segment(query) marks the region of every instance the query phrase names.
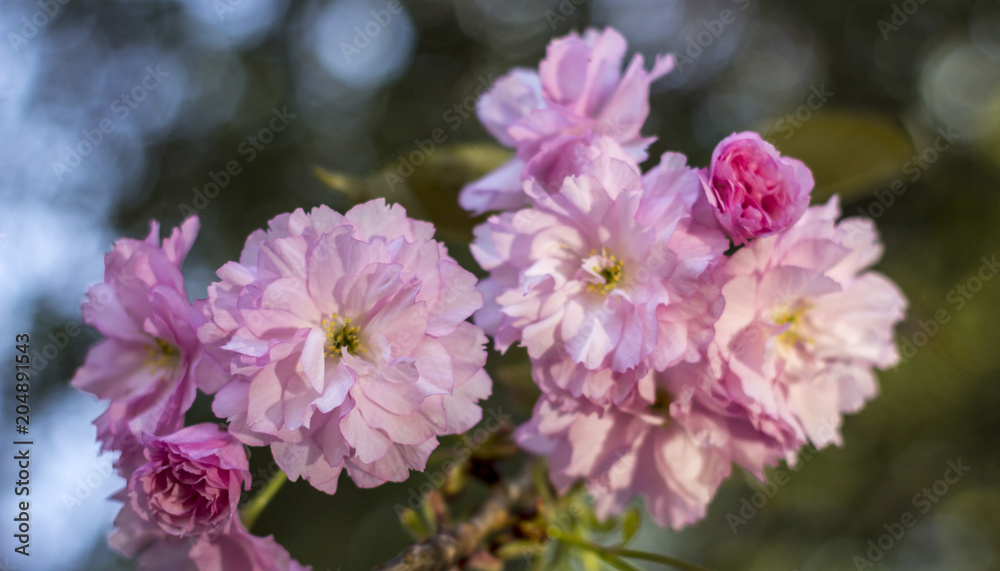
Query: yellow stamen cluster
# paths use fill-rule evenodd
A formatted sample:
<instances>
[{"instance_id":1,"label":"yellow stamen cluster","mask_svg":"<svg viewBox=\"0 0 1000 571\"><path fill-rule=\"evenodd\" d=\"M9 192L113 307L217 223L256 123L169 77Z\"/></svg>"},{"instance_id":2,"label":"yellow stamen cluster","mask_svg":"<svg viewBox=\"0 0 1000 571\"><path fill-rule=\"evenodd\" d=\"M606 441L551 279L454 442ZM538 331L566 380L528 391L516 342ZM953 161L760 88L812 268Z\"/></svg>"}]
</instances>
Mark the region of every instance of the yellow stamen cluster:
<instances>
[{"instance_id":1,"label":"yellow stamen cluster","mask_svg":"<svg viewBox=\"0 0 1000 571\"><path fill-rule=\"evenodd\" d=\"M171 367L179 361L180 357L180 351L178 347L158 337L153 337L155 343L147 347L149 355L145 361L147 365L157 369L162 369Z\"/></svg>"},{"instance_id":2,"label":"yellow stamen cluster","mask_svg":"<svg viewBox=\"0 0 1000 571\"><path fill-rule=\"evenodd\" d=\"M602 268L596 265L592 267L592 271L601 276L604 280L604 284L592 283L587 287L592 291L605 295L617 287L622 280L624 272L624 262L613 254L608 254L605 248L601 254L612 263L610 266ZM590 256L596 255L596 251L592 250Z\"/></svg>"},{"instance_id":3,"label":"yellow stamen cluster","mask_svg":"<svg viewBox=\"0 0 1000 571\"><path fill-rule=\"evenodd\" d=\"M350 354L355 355L366 352L365 348L361 347L360 328L356 326L352 326L350 318L339 319L337 314L333 314L329 320L325 320L320 324L326 334L325 357L341 357L345 350Z\"/></svg>"},{"instance_id":4,"label":"yellow stamen cluster","mask_svg":"<svg viewBox=\"0 0 1000 571\"><path fill-rule=\"evenodd\" d=\"M777 337L777 341L782 345L789 348L801 342L813 343L812 339L803 336L800 331L804 320L804 314L810 307L804 304L799 304L794 309L790 309L780 313L775 319L775 324L780 325L789 324L789 328Z\"/></svg>"}]
</instances>

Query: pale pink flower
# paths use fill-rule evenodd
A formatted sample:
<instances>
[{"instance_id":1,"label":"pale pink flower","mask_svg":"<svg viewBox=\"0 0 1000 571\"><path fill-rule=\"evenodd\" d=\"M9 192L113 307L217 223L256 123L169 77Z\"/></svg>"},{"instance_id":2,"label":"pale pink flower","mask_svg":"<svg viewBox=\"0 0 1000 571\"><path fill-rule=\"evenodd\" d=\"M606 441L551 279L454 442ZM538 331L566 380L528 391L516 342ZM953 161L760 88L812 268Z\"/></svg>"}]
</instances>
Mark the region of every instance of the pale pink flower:
<instances>
[{"instance_id":1,"label":"pale pink flower","mask_svg":"<svg viewBox=\"0 0 1000 571\"><path fill-rule=\"evenodd\" d=\"M573 137L588 133L609 137L618 142L632 158L640 162L646 158L646 148L655 138L642 138L640 130L649 112L649 84L671 71L674 63L672 56L658 56L651 71L646 72L642 55L635 55L623 74L621 70L627 47L624 38L612 28L601 31L588 28L582 37L575 33L552 41L538 71L517 68L496 81L492 90L480 98L477 109L482 124L503 144L517 149L516 156L502 167L465 187L459 198L462 207L476 214L492 210L513 210L526 204L521 182L531 175L524 172L525 165L538 154L556 152L551 146L564 147L566 137Z\"/></svg>"},{"instance_id":2,"label":"pale pink flower","mask_svg":"<svg viewBox=\"0 0 1000 571\"><path fill-rule=\"evenodd\" d=\"M534 207L494 216L476 230L472 253L491 276L480 285L488 301L475 320L493 336L500 351L519 341L536 362L536 379L545 387L540 375L580 396L601 402L611 385L622 384L611 398L624 397L628 385L651 368L662 370L681 361L696 361L712 337L712 325L722 309L718 289L711 281L710 269L719 261L729 242L714 226L703 197L696 172L686 166L682 155L666 154L658 167L641 179L635 162L614 159L589 163L579 175L566 178L558 192L551 195L537 180L525 186ZM605 372L596 377L587 372L605 370L619 374L613 384ZM581 368L577 371L566 370L565 358ZM551 364L562 370L549 372L538 370Z\"/></svg>"},{"instance_id":3,"label":"pale pink flower","mask_svg":"<svg viewBox=\"0 0 1000 571\"><path fill-rule=\"evenodd\" d=\"M602 518L621 513L635 496L643 496L647 510L655 522L676 529L700 520L720 484L730 473L734 462L763 480L763 466L775 464L783 452L771 438L757 431L745 417L727 413L704 391L694 390L706 373L700 364L680 364L663 373L650 373L640 379L628 397L617 405L598 406L588 401L542 396L536 404L533 417L517 431L516 438L519 444L530 452L547 456L550 477L558 492L565 493L575 482L582 481L595 503L596 514Z\"/></svg>"},{"instance_id":4,"label":"pale pink flower","mask_svg":"<svg viewBox=\"0 0 1000 571\"><path fill-rule=\"evenodd\" d=\"M158 223L152 221L150 235L144 240L121 238L105 257L105 282L90 287L82 307L83 319L107 338L93 347L71 381L75 387L111 401L107 411L95 421L104 450L129 451L143 434L159 435L168 434L183 426L183 415L193 402L196 393L195 378L218 379L224 372L200 358L201 348L196 331L206 318L189 303L180 266L197 236L199 225L198 217L191 217L160 244Z\"/></svg>"},{"instance_id":5,"label":"pale pink flower","mask_svg":"<svg viewBox=\"0 0 1000 571\"><path fill-rule=\"evenodd\" d=\"M882 248L871 220L852 218L835 224L840 212L836 196L825 205L809 209L797 223L783 233L756 240L733 255L720 269L726 308L716 327L716 336L710 350L713 365L733 405L741 407L758 428L781 440L788 451L793 451L810 439L817 447L840 442L841 413L858 411L878 390L872 369L894 367L899 358L893 337L893 326L903 318L907 302L897 287L883 275L866 269L880 258Z\"/></svg>"},{"instance_id":6,"label":"pale pink flower","mask_svg":"<svg viewBox=\"0 0 1000 571\"><path fill-rule=\"evenodd\" d=\"M718 221L728 236L737 244L744 244L753 239L782 231L796 222L808 208L810 196L814 183L811 171L801 161L780 155L772 145L753 132L735 133L721 141L714 150L709 168L701 172L707 198L714 207Z\"/></svg>"},{"instance_id":7,"label":"pale pink flower","mask_svg":"<svg viewBox=\"0 0 1000 571\"><path fill-rule=\"evenodd\" d=\"M198 332L211 351L235 376L223 386L202 384L203 390L217 392L212 410L230 421L230 431L248 445L270 445L277 463L293 480L301 476L319 489L333 494L343 468L363 488L405 479L410 469L422 470L440 435L463 432L479 421L482 412L476 402L490 394L491 381L483 369L485 337L480 329L464 320L483 304L474 276L449 257L443 245L433 239L434 226L407 218L404 209L380 199L357 206L343 216L325 207L280 216L271 221L269 229L250 235L239 262L229 262L217 272L222 281L210 285L206 312L212 321Z\"/></svg>"}]
</instances>

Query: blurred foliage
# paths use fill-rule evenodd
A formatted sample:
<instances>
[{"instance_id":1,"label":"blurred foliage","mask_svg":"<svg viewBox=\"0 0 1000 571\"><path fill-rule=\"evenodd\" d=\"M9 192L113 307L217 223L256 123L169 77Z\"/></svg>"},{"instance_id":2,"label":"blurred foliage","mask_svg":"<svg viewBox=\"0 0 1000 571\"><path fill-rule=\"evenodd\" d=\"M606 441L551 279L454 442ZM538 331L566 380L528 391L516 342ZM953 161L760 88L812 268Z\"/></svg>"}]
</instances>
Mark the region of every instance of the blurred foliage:
<instances>
[{"instance_id":1,"label":"blurred foliage","mask_svg":"<svg viewBox=\"0 0 1000 571\"><path fill-rule=\"evenodd\" d=\"M455 246L450 250L465 250L472 239L473 220L458 204L457 197L461 187L499 167L511 157L512 152L496 145L484 144L466 144L433 148L429 154L418 149L385 165L373 174L361 177L344 173L329 171L317 166L314 171L319 180L351 202L358 203L380 197L404 206L412 217L436 221L436 237ZM457 254L464 257L464 251Z\"/></svg>"},{"instance_id":2,"label":"blurred foliage","mask_svg":"<svg viewBox=\"0 0 1000 571\"><path fill-rule=\"evenodd\" d=\"M788 132L786 137L778 138L775 145L782 153L802 160L812 170L816 184L812 197L813 204L825 202L830 196L837 194L846 202L870 192L871 188L885 185L898 176L900 167L912 153L911 142L902 128L889 118L873 114L862 115L831 110L813 115L796 130Z\"/></svg>"}]
</instances>

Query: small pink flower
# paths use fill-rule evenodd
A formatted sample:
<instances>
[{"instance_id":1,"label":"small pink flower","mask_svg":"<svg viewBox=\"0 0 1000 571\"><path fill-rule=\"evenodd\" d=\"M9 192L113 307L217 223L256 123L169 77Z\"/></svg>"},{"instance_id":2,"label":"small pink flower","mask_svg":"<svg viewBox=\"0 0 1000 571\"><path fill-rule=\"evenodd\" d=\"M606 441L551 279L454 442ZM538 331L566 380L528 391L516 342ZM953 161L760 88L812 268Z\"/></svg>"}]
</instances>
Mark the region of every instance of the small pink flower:
<instances>
[{"instance_id":1,"label":"small pink flower","mask_svg":"<svg viewBox=\"0 0 1000 571\"><path fill-rule=\"evenodd\" d=\"M806 210L814 183L811 172L801 161L781 156L775 148L752 131L731 135L718 144L714 151L709 168L701 173L708 200L714 207L718 221L728 236L737 244L744 244L752 239L780 232L794 224Z\"/></svg>"},{"instance_id":2,"label":"small pink flower","mask_svg":"<svg viewBox=\"0 0 1000 571\"><path fill-rule=\"evenodd\" d=\"M169 534L179 536L198 535L209 529L222 530L227 529L236 510L242 490L251 488L246 454L241 443L214 424L200 424L184 428L166 437L146 437L146 462L132 474L128 487L132 507L140 517L157 525Z\"/></svg>"},{"instance_id":3,"label":"small pink flower","mask_svg":"<svg viewBox=\"0 0 1000 571\"><path fill-rule=\"evenodd\" d=\"M105 258L105 281L90 288L82 308L84 320L107 338L94 346L72 380L74 387L111 401L108 410L95 421L104 450L123 451L145 434L156 435L168 434L183 426L183 416L195 398L195 376L207 380L222 377L223 370L201 360L201 347L196 330L206 319L189 303L180 266L197 236L199 225L198 217L191 217L160 245L158 224L154 221L149 235L144 241L126 238L120 239Z\"/></svg>"},{"instance_id":4,"label":"small pink flower","mask_svg":"<svg viewBox=\"0 0 1000 571\"><path fill-rule=\"evenodd\" d=\"M343 216L326 207L283 215L272 220L269 229L250 235L239 262L229 262L217 272L222 280L211 285L205 310L211 321L199 331L210 353L234 375L226 384L200 385L215 396L213 411L230 421L230 431L248 445L270 445L276 461L293 480L302 476L318 489L334 494L339 475L345 467L358 486L369 487L406 478L410 469L422 470L440 435L460 433L473 426L482 416L477 401L491 394L491 382L485 371L485 337L479 328L465 321L483 303L473 275L460 267L433 238L434 226L408 218L404 209L380 199L357 206Z\"/></svg>"},{"instance_id":5,"label":"small pink flower","mask_svg":"<svg viewBox=\"0 0 1000 571\"><path fill-rule=\"evenodd\" d=\"M655 138L641 136L640 130L649 112L648 96L650 84L670 71L674 64L673 56L659 57L648 73L641 55L634 56L623 74L621 70L627 48L625 39L612 28L601 31L589 29L581 36L575 33L552 41L538 71L517 68L496 81L492 90L481 97L476 109L485 127L503 144L517 149L516 156L502 167L465 187L459 198L462 207L476 214L488 211L517 209L527 203L521 184L533 174L524 172L525 165L541 152L558 152L550 145L563 146L557 140L589 133L614 139L630 157L640 162L646 158L646 148Z\"/></svg>"},{"instance_id":6,"label":"small pink flower","mask_svg":"<svg viewBox=\"0 0 1000 571\"><path fill-rule=\"evenodd\" d=\"M246 453L241 443L214 424L200 424L185 428L167 436L143 438L145 463L129 474L128 468L118 467L129 483L116 497L125 504L115 521L116 528L110 539L111 547L129 557L138 556L140 570L153 571L243 569L251 571L300 571L307 569L290 558L287 552L270 537L262 538L251 535L240 521L237 509L241 492L250 489L250 475Z\"/></svg>"}]
</instances>

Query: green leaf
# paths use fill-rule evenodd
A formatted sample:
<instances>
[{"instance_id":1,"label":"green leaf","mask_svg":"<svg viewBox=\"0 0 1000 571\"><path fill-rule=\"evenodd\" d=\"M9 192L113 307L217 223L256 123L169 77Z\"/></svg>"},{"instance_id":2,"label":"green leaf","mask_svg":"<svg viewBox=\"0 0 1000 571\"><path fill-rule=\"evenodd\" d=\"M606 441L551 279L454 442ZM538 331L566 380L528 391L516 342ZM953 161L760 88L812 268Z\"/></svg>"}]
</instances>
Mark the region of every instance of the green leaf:
<instances>
[{"instance_id":1,"label":"green leaf","mask_svg":"<svg viewBox=\"0 0 1000 571\"><path fill-rule=\"evenodd\" d=\"M403 527L417 540L423 540L434 533L427 521L415 510L408 508L403 508L399 514L400 520Z\"/></svg>"},{"instance_id":2,"label":"green leaf","mask_svg":"<svg viewBox=\"0 0 1000 571\"><path fill-rule=\"evenodd\" d=\"M588 551L576 551L577 555L580 559L583 566L586 571L600 571L601 569L602 555Z\"/></svg>"},{"instance_id":3,"label":"green leaf","mask_svg":"<svg viewBox=\"0 0 1000 571\"><path fill-rule=\"evenodd\" d=\"M641 515L638 509L633 507L629 509L621 516L622 534L622 541L621 545L624 546L630 543L640 528L642 521Z\"/></svg>"},{"instance_id":4,"label":"green leaf","mask_svg":"<svg viewBox=\"0 0 1000 571\"><path fill-rule=\"evenodd\" d=\"M287 476L285 472L279 470L266 485L245 507L240 510L240 517L243 524L248 530L252 529L255 522L273 498L287 481Z\"/></svg>"},{"instance_id":5,"label":"green leaf","mask_svg":"<svg viewBox=\"0 0 1000 571\"><path fill-rule=\"evenodd\" d=\"M544 553L548 547L544 544L535 540L515 540L506 542L496 549L496 555L504 560L508 560L522 558L534 558Z\"/></svg>"},{"instance_id":6,"label":"green leaf","mask_svg":"<svg viewBox=\"0 0 1000 571\"><path fill-rule=\"evenodd\" d=\"M791 132L779 131L772 134L769 139L784 154L801 160L812 170L816 184L812 197L812 203L824 203L833 193L847 199L869 192L875 187L889 184L893 179L901 177L903 165L913 154L912 140L898 123L880 115L825 110L814 114Z\"/></svg>"}]
</instances>

